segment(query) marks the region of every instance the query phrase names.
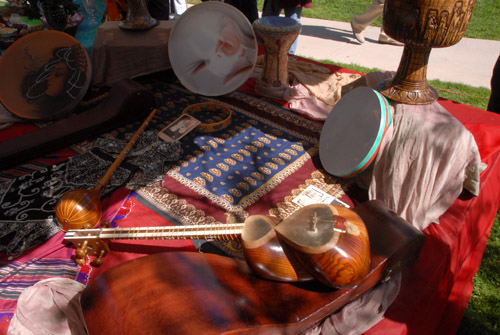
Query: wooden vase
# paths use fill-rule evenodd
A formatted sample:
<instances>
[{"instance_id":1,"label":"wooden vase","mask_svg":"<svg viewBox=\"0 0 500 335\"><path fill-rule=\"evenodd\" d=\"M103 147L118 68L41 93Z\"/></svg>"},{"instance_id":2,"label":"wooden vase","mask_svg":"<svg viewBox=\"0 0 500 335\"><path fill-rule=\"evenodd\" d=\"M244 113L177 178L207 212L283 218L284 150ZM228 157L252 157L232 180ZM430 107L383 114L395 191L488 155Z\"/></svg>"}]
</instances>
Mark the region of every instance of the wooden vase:
<instances>
[{"instance_id":1,"label":"wooden vase","mask_svg":"<svg viewBox=\"0 0 500 335\"><path fill-rule=\"evenodd\" d=\"M119 27L124 30L135 31L139 31L151 29L159 24L159 21L151 16L147 8L146 1L144 0L127 0L127 16L125 20L119 24Z\"/></svg>"},{"instance_id":2,"label":"wooden vase","mask_svg":"<svg viewBox=\"0 0 500 335\"><path fill-rule=\"evenodd\" d=\"M289 87L288 72L288 52L293 43L298 36L301 30L301 24L292 18L275 16L263 17L254 21L253 28L258 41L262 44L264 51L264 58L263 71L261 77L262 81L273 87Z\"/></svg>"},{"instance_id":3,"label":"wooden vase","mask_svg":"<svg viewBox=\"0 0 500 335\"><path fill-rule=\"evenodd\" d=\"M448 47L454 45L462 39L471 17L476 0L386 0L384 8L384 31L391 37L398 41L404 43L404 49L398 69L394 78L379 82L378 89L383 95L395 101L408 104L429 104L435 101L438 97L437 91L428 85L426 77L428 61L432 48Z\"/></svg>"}]
</instances>

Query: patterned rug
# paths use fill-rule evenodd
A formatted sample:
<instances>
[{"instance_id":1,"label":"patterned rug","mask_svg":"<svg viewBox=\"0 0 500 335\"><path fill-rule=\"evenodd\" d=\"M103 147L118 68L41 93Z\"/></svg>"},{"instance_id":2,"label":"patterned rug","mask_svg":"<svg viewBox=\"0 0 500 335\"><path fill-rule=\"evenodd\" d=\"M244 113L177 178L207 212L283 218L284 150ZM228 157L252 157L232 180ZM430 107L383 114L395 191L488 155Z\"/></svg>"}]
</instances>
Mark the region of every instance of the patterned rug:
<instances>
[{"instance_id":1,"label":"patterned rug","mask_svg":"<svg viewBox=\"0 0 500 335\"><path fill-rule=\"evenodd\" d=\"M201 224L242 220L254 212L279 208L291 189L298 189L309 180L336 197L344 194L340 184L317 169L318 146L321 124L303 117L275 103L263 100L242 92L235 92L219 97L206 97L191 93L178 84L172 83L152 77L143 77L140 82L154 93L158 112L127 156L105 190L103 197L123 185L135 192L172 218L179 224ZM90 189L94 187L112 162L120 153L142 122L138 121L72 147L78 154L66 161L58 164L42 166L33 172L11 179L4 179L0 186L0 250L9 254L18 254L32 246L42 243L58 231L54 216L54 209L58 199L69 189ZM215 102L231 109L233 113L230 125L221 131L210 133L191 132L174 145L166 143L158 138L157 133L180 116L185 107L200 102ZM218 121L217 115L197 115L204 122ZM271 192L279 194L283 193L283 198L261 201ZM281 187L285 192L274 192ZM312 177L314 173L321 178Z\"/></svg>"}]
</instances>

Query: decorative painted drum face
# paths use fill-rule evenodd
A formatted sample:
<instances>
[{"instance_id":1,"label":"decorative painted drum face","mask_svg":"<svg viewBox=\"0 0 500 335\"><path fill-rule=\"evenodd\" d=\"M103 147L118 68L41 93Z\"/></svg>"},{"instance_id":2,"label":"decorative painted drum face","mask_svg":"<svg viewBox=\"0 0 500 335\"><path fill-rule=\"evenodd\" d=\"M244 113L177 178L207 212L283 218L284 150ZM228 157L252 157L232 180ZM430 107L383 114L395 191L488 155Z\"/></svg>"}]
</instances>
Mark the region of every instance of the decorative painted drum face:
<instances>
[{"instance_id":1,"label":"decorative painted drum face","mask_svg":"<svg viewBox=\"0 0 500 335\"><path fill-rule=\"evenodd\" d=\"M247 80L254 68L257 56L257 42L251 24L243 14L233 6L219 2L205 2L189 8L176 22L169 37L169 56L172 67L176 75L184 86L192 92L209 96L216 96L225 94L235 90Z\"/></svg>"},{"instance_id":2,"label":"decorative painted drum face","mask_svg":"<svg viewBox=\"0 0 500 335\"><path fill-rule=\"evenodd\" d=\"M45 31L34 32L23 37L10 46L0 60L0 70L2 77L0 84L0 101L7 110L20 117L28 119L54 119L74 109L86 93L91 80L91 67L88 55L82 45L70 35L59 31L49 30Z\"/></svg>"},{"instance_id":3,"label":"decorative painted drum face","mask_svg":"<svg viewBox=\"0 0 500 335\"><path fill-rule=\"evenodd\" d=\"M320 137L320 144L319 153L321 162L326 171L334 176L345 177L351 177L363 171L372 163L376 156L383 138L390 123L391 117L390 107L386 99L378 92L367 87L361 87L353 90L340 99L331 112L324 124Z\"/></svg>"}]
</instances>

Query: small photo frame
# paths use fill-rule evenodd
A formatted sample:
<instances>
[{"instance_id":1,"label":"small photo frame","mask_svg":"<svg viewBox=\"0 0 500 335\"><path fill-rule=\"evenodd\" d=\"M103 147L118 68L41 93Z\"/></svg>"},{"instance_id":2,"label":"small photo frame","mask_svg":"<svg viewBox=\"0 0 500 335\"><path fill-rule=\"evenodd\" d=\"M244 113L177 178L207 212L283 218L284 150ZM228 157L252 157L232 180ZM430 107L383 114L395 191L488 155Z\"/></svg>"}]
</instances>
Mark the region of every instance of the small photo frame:
<instances>
[{"instance_id":1,"label":"small photo frame","mask_svg":"<svg viewBox=\"0 0 500 335\"><path fill-rule=\"evenodd\" d=\"M331 195L312 185L310 185L305 189L291 201L302 207L308 205L320 203L329 204L341 205L347 208L351 207L350 206Z\"/></svg>"},{"instance_id":2,"label":"small photo frame","mask_svg":"<svg viewBox=\"0 0 500 335\"><path fill-rule=\"evenodd\" d=\"M188 114L183 114L166 127L164 128L158 133L158 137L167 142L170 142L179 140L191 131L201 123L201 121Z\"/></svg>"}]
</instances>

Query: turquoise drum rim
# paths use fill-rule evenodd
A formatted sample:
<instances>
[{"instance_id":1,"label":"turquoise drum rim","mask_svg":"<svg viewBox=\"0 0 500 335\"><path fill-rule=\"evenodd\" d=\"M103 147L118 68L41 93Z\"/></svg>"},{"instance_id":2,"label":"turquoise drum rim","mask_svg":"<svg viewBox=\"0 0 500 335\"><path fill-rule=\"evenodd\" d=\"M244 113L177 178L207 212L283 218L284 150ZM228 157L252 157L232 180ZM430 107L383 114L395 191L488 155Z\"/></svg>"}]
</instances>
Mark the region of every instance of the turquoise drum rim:
<instances>
[{"instance_id":1,"label":"turquoise drum rim","mask_svg":"<svg viewBox=\"0 0 500 335\"><path fill-rule=\"evenodd\" d=\"M352 92L356 90L363 89L370 94L374 94L377 98L378 106L376 103L374 108L379 108L380 112L380 119L377 131L372 144L363 156L363 157L353 168L346 171L336 171L339 170L330 166L325 166L325 170L333 175L340 177L352 177L366 170L374 161L380 148L382 141L392 121L392 115L389 104L386 98L377 91L367 87L360 87L350 92ZM322 147L322 143L324 139L320 138L320 159L324 165L327 165L328 160L322 159L322 153L329 156L332 153L325 152ZM349 99L348 94L341 99ZM335 113L335 106L331 111ZM322 137L324 135L322 130ZM346 106L342 106L343 109ZM354 128L352 131L356 131Z\"/></svg>"}]
</instances>

